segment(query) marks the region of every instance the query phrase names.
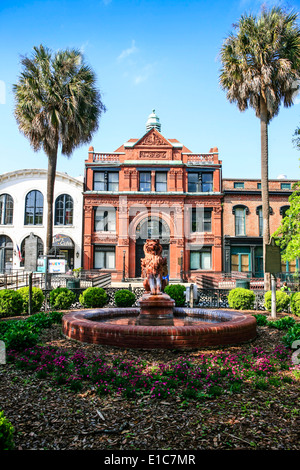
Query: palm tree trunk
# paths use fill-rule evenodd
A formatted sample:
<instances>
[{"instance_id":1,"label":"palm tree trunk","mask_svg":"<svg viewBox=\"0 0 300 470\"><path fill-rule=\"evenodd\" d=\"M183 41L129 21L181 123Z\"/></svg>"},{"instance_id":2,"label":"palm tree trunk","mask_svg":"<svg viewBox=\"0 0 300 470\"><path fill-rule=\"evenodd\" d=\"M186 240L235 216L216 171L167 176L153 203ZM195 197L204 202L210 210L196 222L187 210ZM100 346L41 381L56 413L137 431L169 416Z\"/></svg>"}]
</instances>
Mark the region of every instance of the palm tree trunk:
<instances>
[{"instance_id":1,"label":"palm tree trunk","mask_svg":"<svg viewBox=\"0 0 300 470\"><path fill-rule=\"evenodd\" d=\"M262 96L260 99L260 117L261 139L261 189L262 205L263 227L263 255L264 265L265 267L266 251L266 246L270 241L269 209L269 188L268 179L269 181L268 172L268 124L267 109L266 102ZM264 273L264 284L265 290L270 290L270 273Z\"/></svg>"},{"instance_id":2,"label":"palm tree trunk","mask_svg":"<svg viewBox=\"0 0 300 470\"><path fill-rule=\"evenodd\" d=\"M48 163L47 186L47 223L46 246L46 253L47 255L52 247L53 240L53 209L54 189L55 177L56 173L57 157L57 150L52 152L48 156Z\"/></svg>"}]
</instances>

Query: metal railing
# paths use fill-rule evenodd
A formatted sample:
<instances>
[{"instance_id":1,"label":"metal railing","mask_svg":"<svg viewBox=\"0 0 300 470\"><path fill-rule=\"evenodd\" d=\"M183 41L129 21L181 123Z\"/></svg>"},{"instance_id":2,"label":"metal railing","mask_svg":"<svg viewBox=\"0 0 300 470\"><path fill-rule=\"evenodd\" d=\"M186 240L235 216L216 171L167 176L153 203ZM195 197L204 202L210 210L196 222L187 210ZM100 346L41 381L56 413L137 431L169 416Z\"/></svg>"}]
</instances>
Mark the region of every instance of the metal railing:
<instances>
[{"instance_id":1,"label":"metal railing","mask_svg":"<svg viewBox=\"0 0 300 470\"><path fill-rule=\"evenodd\" d=\"M17 289L21 287L29 286L29 277L30 273L23 270L20 270L9 273L0 274L0 289ZM42 287L44 275L41 273L33 273L32 280L33 286Z\"/></svg>"},{"instance_id":2,"label":"metal railing","mask_svg":"<svg viewBox=\"0 0 300 470\"><path fill-rule=\"evenodd\" d=\"M58 287L67 287L78 280L81 287L84 289L88 287L108 287L111 283L111 273L102 273L98 271L82 271L78 279L71 275L47 274L47 286L51 289ZM29 286L29 279L30 273L22 270L11 274L0 274L0 289L16 289ZM40 288L44 290L46 288L45 283L45 277L44 273L38 273L34 272L32 275L32 286Z\"/></svg>"}]
</instances>

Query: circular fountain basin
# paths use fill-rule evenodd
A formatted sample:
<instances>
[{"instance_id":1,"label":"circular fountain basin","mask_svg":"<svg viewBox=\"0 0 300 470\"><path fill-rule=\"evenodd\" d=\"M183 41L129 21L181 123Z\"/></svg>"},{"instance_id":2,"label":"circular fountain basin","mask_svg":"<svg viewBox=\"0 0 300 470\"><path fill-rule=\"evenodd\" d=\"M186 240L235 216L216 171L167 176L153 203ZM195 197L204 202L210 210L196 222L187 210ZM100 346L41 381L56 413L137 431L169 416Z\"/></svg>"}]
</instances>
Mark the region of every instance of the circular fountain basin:
<instances>
[{"instance_id":1,"label":"circular fountain basin","mask_svg":"<svg viewBox=\"0 0 300 470\"><path fill-rule=\"evenodd\" d=\"M239 344L253 340L256 336L256 319L251 315L237 311L230 311L195 308L179 308L175 307L173 311L173 319L168 319L168 324L158 325L149 325L139 324L140 308L109 308L74 311L65 315L62 321L62 332L67 337L85 343L113 346L124 348L159 349L191 349L215 346L221 346Z\"/></svg>"}]
</instances>

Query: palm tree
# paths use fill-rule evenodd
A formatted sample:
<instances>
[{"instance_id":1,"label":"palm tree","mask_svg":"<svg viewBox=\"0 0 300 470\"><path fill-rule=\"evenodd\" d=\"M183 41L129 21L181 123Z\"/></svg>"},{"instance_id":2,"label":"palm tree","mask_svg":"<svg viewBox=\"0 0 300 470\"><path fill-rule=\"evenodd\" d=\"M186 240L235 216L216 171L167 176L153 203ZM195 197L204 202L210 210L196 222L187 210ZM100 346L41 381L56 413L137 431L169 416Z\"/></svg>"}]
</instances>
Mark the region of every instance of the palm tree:
<instances>
[{"instance_id":1,"label":"palm tree","mask_svg":"<svg viewBox=\"0 0 300 470\"><path fill-rule=\"evenodd\" d=\"M19 129L29 140L35 152L43 149L48 158L47 193L47 207L48 211L47 220L46 255L52 247L53 221L53 206L54 188L58 151L60 146L62 155L70 156L75 148L90 141L94 132L98 129L98 121L105 108L101 100L101 95L96 86L95 74L84 62L83 56L78 50L70 49L53 53L42 45L35 47L32 58L23 57L21 61L23 68L17 84L13 85L13 89L15 97L15 115Z\"/></svg>"},{"instance_id":2,"label":"palm tree","mask_svg":"<svg viewBox=\"0 0 300 470\"><path fill-rule=\"evenodd\" d=\"M292 106L300 71L300 31L297 23L298 13L284 11L279 7L274 7L269 10L265 8L262 9L260 16L248 15L242 15L238 23L235 27L236 34L231 33L221 46L220 55L222 66L220 73L220 86L225 91L229 102L236 103L240 111L246 110L249 106L254 109L256 116L260 119L261 141L261 186L263 221L263 234L264 260L266 247L270 240L269 210L268 169L268 125L272 118L278 114L281 102L286 107ZM269 289L269 277L265 275L265 288Z\"/></svg>"}]
</instances>

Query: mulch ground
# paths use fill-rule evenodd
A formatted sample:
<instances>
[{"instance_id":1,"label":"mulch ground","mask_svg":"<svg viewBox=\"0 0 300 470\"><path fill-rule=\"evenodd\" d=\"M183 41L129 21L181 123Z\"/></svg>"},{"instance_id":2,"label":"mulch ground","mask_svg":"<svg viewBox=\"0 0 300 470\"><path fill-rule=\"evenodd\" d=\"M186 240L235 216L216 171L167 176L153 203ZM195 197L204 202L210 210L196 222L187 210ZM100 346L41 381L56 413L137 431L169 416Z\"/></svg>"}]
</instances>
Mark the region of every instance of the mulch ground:
<instances>
[{"instance_id":1,"label":"mulch ground","mask_svg":"<svg viewBox=\"0 0 300 470\"><path fill-rule=\"evenodd\" d=\"M271 388L264 391L244 388L242 393L224 395L204 401L191 400L183 401L175 397L165 400L156 400L145 397L139 400L132 400L114 396L99 396L91 389L75 393L60 387L55 387L45 380L39 380L28 372L17 370L12 364L0 365L0 408L15 428L14 439L16 450L99 450L111 451L158 450L170 451L197 450L299 450L299 382ZM158 362L173 360L177 357L195 357L204 351L193 351L189 352L157 350L119 350L115 348L80 344L62 337L60 326L54 326L49 330L44 330L42 343L76 351L81 348L87 354L101 353L115 355L119 353L124 359L133 360L140 358L154 364ZM233 352L252 350L253 346L262 347L266 351L272 350L286 332L264 327L258 327L258 336L252 343L225 348Z\"/></svg>"}]
</instances>

